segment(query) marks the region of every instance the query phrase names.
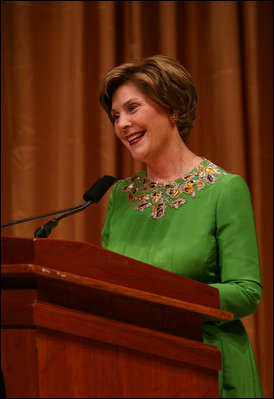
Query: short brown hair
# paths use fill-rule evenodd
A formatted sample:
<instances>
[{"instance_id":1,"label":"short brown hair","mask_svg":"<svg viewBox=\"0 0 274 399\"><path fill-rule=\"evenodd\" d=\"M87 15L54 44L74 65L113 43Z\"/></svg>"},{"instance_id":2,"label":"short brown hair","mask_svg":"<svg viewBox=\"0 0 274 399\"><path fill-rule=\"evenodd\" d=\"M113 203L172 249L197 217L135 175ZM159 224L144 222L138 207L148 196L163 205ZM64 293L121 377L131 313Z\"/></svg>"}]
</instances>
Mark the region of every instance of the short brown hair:
<instances>
[{"instance_id":1,"label":"short brown hair","mask_svg":"<svg viewBox=\"0 0 274 399\"><path fill-rule=\"evenodd\" d=\"M166 56L160 55L156 55L142 59L141 61L133 61L122 64L114 68L107 72L104 78L100 94L100 102L107 113L113 125L114 120L111 114L112 102L112 97L115 91L119 86L128 81L134 82L144 94L164 108L176 117L176 122L180 135L184 141L187 137L194 125L196 114L197 98L197 94L191 77L187 70L176 60Z\"/></svg>"}]
</instances>

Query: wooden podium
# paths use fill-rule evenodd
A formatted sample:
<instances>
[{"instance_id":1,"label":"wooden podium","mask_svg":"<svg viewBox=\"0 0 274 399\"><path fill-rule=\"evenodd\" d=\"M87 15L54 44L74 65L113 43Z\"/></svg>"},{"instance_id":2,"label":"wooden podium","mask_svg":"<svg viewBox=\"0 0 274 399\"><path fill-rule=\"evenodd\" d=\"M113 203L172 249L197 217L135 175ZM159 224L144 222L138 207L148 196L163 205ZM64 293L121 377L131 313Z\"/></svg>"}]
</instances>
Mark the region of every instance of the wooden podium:
<instances>
[{"instance_id":1,"label":"wooden podium","mask_svg":"<svg viewBox=\"0 0 274 399\"><path fill-rule=\"evenodd\" d=\"M233 320L233 314L220 311L218 290L204 284L114 253L84 242L67 241L52 239L33 239L2 237L1 266L2 283L1 342L1 365L4 377L7 398L146 398L201 398L218 397L218 372L221 368L221 354L217 348L202 342L202 321Z\"/></svg>"}]
</instances>

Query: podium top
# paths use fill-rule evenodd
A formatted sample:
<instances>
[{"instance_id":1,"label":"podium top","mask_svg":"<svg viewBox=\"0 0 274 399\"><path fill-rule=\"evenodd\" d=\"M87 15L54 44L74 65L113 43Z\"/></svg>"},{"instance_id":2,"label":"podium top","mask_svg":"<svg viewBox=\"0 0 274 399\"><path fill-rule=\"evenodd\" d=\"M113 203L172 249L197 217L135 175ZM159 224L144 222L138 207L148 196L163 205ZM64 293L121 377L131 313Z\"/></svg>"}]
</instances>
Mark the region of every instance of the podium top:
<instances>
[{"instance_id":1,"label":"podium top","mask_svg":"<svg viewBox=\"0 0 274 399\"><path fill-rule=\"evenodd\" d=\"M53 239L37 239L10 237L1 237L1 270L2 278L7 279L18 277L37 276L44 278L56 279L93 288L111 293L182 309L202 314L205 321L224 320L233 320L233 314L219 310L219 293L217 289L208 285L138 261L85 242Z\"/></svg>"}]
</instances>

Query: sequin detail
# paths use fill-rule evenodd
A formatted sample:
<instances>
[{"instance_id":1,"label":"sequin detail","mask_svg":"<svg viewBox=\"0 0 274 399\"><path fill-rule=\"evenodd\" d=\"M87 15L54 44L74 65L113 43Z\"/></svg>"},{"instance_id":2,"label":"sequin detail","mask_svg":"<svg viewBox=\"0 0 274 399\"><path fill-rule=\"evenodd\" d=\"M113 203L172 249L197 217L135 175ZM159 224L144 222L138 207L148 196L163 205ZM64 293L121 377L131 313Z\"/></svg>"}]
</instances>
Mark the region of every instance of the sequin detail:
<instances>
[{"instance_id":1,"label":"sequin detail","mask_svg":"<svg viewBox=\"0 0 274 399\"><path fill-rule=\"evenodd\" d=\"M175 181L163 183L152 181L144 175L144 171L124 180L125 184L121 187L121 191L127 193L130 204L137 201L134 209L143 212L146 208L151 207L150 216L155 219L160 219L164 217L167 208L169 207L177 209L187 202L188 200L185 195L192 198L195 198L198 192L205 188L209 184L214 184L218 178L217 175L227 175L226 172L211 162L204 158L203 161L195 168L181 179Z\"/></svg>"}]
</instances>

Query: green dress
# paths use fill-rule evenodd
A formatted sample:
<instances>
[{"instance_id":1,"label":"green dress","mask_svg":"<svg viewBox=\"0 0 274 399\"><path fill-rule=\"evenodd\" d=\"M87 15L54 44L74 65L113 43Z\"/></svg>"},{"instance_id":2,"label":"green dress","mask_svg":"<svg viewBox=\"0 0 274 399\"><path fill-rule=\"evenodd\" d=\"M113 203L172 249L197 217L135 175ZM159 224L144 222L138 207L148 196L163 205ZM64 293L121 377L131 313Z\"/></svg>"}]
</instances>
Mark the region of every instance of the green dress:
<instances>
[{"instance_id":1,"label":"green dress","mask_svg":"<svg viewBox=\"0 0 274 399\"><path fill-rule=\"evenodd\" d=\"M248 336L240 319L252 313L258 306L262 292L257 241L252 205L249 190L246 183L240 176L228 173L204 158L202 162L188 174L174 182L166 183L153 182L146 177L146 172L142 171L132 177L117 182L110 195L104 227L102 231L102 246L109 250L216 287L219 291L221 309L234 314L234 320L230 322L208 322L203 325L204 342L218 347L222 354L222 369L219 373L220 398L263 398L263 393L255 358Z\"/></svg>"}]
</instances>

